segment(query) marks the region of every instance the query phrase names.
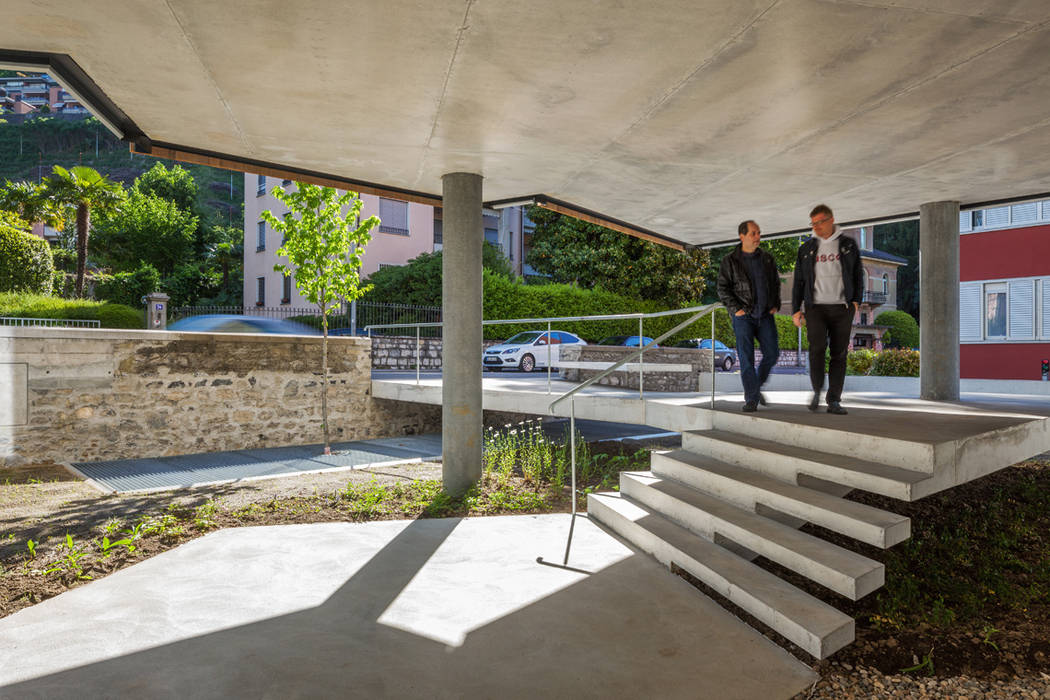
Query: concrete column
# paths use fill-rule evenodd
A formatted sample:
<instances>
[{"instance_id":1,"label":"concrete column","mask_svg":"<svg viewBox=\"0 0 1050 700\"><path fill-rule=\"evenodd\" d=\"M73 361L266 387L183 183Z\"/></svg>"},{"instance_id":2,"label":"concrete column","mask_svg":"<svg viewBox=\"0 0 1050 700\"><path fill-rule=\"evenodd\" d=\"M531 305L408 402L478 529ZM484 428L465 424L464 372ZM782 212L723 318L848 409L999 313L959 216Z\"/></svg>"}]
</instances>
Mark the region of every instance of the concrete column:
<instances>
[{"instance_id":1,"label":"concrete column","mask_svg":"<svg viewBox=\"0 0 1050 700\"><path fill-rule=\"evenodd\" d=\"M446 492L455 495L464 493L481 478L482 470L483 425L482 416L482 275L482 176L470 173L451 173L443 176L443 250L442 316L444 323L442 361L443 409L442 413L443 485Z\"/></svg>"},{"instance_id":2,"label":"concrete column","mask_svg":"<svg viewBox=\"0 0 1050 700\"><path fill-rule=\"evenodd\" d=\"M959 336L960 332L959 301L960 258L959 253L959 203L952 201L924 203L920 208L920 265L919 278L921 317L920 321L920 399L950 401L959 399L960 373Z\"/></svg>"}]
</instances>

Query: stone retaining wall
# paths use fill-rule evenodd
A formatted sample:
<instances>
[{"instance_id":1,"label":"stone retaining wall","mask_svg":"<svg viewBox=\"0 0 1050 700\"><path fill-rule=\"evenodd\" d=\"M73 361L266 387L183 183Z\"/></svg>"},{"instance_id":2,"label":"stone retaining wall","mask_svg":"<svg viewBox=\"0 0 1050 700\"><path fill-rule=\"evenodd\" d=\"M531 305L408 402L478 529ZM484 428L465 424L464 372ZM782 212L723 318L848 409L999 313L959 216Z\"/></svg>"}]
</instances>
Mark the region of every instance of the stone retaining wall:
<instances>
[{"instance_id":1,"label":"stone retaining wall","mask_svg":"<svg viewBox=\"0 0 1050 700\"><path fill-rule=\"evenodd\" d=\"M45 461L66 462L123 459L321 442L320 399L321 338L295 336L0 327L0 467ZM328 400L332 442L435 431L440 429L441 407L372 399L368 339L336 336L329 339L330 392Z\"/></svg>"},{"instance_id":2,"label":"stone retaining wall","mask_svg":"<svg viewBox=\"0 0 1050 700\"><path fill-rule=\"evenodd\" d=\"M381 369L414 371L416 367L416 338L397 336L373 336L372 341L372 369ZM440 370L442 366L442 339L438 338L429 339L421 337L419 345L421 370ZM484 341L482 349L501 343L503 341ZM479 352L479 364L483 352Z\"/></svg>"},{"instance_id":3,"label":"stone retaining wall","mask_svg":"<svg viewBox=\"0 0 1050 700\"><path fill-rule=\"evenodd\" d=\"M667 348L661 347L645 351L643 359L644 391L697 391L699 384L699 373L711 371L711 355L709 351L686 348ZM562 345L559 360L563 363L589 362L604 363L619 361L626 355L636 352L637 348L591 345ZM636 367L634 370L616 371L599 381L599 384L637 389L639 385L639 373ZM563 378L572 382L581 382L603 371L604 367L593 369L561 367L557 369ZM688 371L661 371L656 365L689 365ZM644 365L654 365L651 370Z\"/></svg>"}]
</instances>

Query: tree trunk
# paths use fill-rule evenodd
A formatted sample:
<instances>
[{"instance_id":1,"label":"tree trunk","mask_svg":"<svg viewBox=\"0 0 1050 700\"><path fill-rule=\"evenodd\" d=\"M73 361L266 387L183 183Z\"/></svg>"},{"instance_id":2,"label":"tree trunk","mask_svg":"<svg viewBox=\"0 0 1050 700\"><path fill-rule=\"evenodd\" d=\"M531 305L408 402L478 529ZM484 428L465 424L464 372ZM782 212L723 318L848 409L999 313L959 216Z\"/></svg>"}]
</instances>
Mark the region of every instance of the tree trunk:
<instances>
[{"instance_id":1,"label":"tree trunk","mask_svg":"<svg viewBox=\"0 0 1050 700\"><path fill-rule=\"evenodd\" d=\"M327 348L328 332L328 328L326 308L322 305L321 309L322 315L322 329L323 333L322 344L322 421L323 429L324 449L323 453L326 455L331 454L329 435L328 412L328 387L329 383L328 376Z\"/></svg>"},{"instance_id":2,"label":"tree trunk","mask_svg":"<svg viewBox=\"0 0 1050 700\"><path fill-rule=\"evenodd\" d=\"M77 204L76 220L77 248L77 263L75 287L75 296L80 299L83 295L90 220L90 209L87 202L82 201Z\"/></svg>"}]
</instances>

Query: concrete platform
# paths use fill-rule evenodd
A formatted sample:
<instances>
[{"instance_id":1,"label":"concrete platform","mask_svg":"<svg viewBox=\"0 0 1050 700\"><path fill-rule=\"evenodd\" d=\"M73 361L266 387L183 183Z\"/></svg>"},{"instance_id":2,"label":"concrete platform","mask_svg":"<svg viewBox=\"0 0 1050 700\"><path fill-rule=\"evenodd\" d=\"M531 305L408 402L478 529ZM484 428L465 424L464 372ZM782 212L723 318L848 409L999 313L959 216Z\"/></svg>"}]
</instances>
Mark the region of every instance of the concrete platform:
<instances>
[{"instance_id":1,"label":"concrete platform","mask_svg":"<svg viewBox=\"0 0 1050 700\"><path fill-rule=\"evenodd\" d=\"M816 680L812 671L648 557L626 546L584 517L578 519L570 565L583 572L542 566L535 557L560 563L568 524L567 514L484 518L324 524L232 529L215 533L0 620L0 698L142 698L436 697L440 698L557 697L788 698Z\"/></svg>"}]
</instances>

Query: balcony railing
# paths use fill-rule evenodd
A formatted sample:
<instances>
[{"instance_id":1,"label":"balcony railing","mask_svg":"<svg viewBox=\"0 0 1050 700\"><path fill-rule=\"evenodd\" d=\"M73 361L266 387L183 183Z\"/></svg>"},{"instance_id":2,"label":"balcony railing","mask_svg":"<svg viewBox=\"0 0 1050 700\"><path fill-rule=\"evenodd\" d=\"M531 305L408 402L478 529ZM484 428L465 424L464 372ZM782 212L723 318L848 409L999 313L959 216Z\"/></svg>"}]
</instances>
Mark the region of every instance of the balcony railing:
<instances>
[{"instance_id":1,"label":"balcony railing","mask_svg":"<svg viewBox=\"0 0 1050 700\"><path fill-rule=\"evenodd\" d=\"M887 293L869 290L865 290L862 302L876 304L884 304L887 300Z\"/></svg>"}]
</instances>

